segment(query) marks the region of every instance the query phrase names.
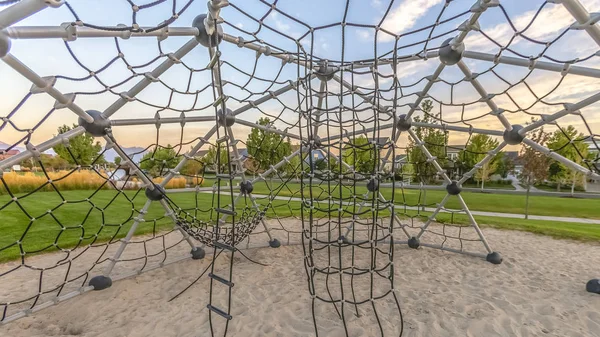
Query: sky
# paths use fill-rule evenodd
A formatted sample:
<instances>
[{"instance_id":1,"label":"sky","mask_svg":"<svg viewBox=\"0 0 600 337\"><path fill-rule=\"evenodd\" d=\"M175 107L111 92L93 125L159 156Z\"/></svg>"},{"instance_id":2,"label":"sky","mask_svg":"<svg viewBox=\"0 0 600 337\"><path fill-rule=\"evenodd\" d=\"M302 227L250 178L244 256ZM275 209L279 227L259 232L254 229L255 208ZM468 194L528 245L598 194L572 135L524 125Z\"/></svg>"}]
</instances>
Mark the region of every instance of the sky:
<instances>
[{"instance_id":1,"label":"sky","mask_svg":"<svg viewBox=\"0 0 600 337\"><path fill-rule=\"evenodd\" d=\"M245 39L263 41L278 50L293 53L302 52L320 59L349 62L374 59L393 51L396 39L382 30L400 34L398 56L418 54L426 48L436 48L445 40L458 34L456 28L469 17L474 0L456 0L447 4L442 0L397 0L392 2L385 0L350 0L346 11L346 0L282 0L278 1L230 0L231 5L221 11L223 32ZM117 93L130 89L141 77L133 78L114 89L115 93L85 94L105 90L104 85L114 86L132 77L127 65L136 65L135 72L140 74L152 70L161 63L159 47L165 53L174 52L188 41L190 37L170 37L159 43L155 37L133 37L127 40L117 39L123 58L119 58L114 38L80 38L67 44L75 57L71 55L63 39L13 40L11 53L41 76L87 77L90 70L99 74L84 81L58 80L55 87L63 93L78 92L75 102L85 110L104 110L118 99ZM595 54L600 48L584 31L567 29L575 21L562 5L542 1L502 0L502 8L490 8L483 13L479 21L481 32L471 31L464 42L466 50L497 54L501 48L488 39L511 48L501 53L506 56L545 56L563 62L576 59L588 59L576 65L598 69L600 62ZM599 81L593 78L549 72L480 61L464 58L472 72L483 74L478 78L512 124L521 124L540 114L552 114L562 109L562 103L575 103L600 91ZM178 117L184 110L186 116L214 116L211 72L204 69L209 61L208 50L199 45L161 77L162 83L154 83L110 118L115 119ZM20 108L14 110L30 90L31 83L0 61L0 116L8 116L13 125L7 124L0 131L0 142L16 144L31 131L31 143L38 144L54 136L59 125L77 123L77 116L68 109L53 110L54 99L43 93L30 96ZM221 67L229 107L234 110L262 96L265 91L278 89L306 74L306 68L293 64L284 64L279 60L223 41L219 46L223 63ZM447 66L428 94L435 101L434 113L441 112L445 122L497 130L504 128L486 104L478 101L480 97L456 66ZM204 135L215 122L197 122L184 124L164 124L157 130L155 125L113 127L114 136L122 146L143 148L158 143L164 146L190 142ZM294 90L239 115L238 119L254 122L261 116L269 116L276 127L298 135L300 123L305 124L298 112L299 96L306 95L302 110L317 104L317 96L308 92L319 89L320 81L315 79L299 89L301 94ZM126 0L73 0L68 2L83 22L99 26L132 25L132 9ZM424 60L398 63L396 73L403 90L397 92L398 114L406 112L439 64L437 57ZM375 117L385 124L385 116L377 116L359 97L347 95L342 102L360 112L343 111L341 116L331 114L331 126L320 126L321 137L372 125ZM20 22L15 26L57 26L76 19L66 6L44 9ZM581 115L570 115L558 120L561 126L572 124L586 135L600 133L600 115L597 103L581 110ZM173 0L168 0L156 6L138 11L137 19L140 26L155 26L172 16ZM171 26L188 28L196 16L206 12L206 1L194 1ZM344 80L372 90L376 81L371 72L361 74L343 73ZM393 69L390 65L379 65L376 80L381 89L391 89ZM326 109L339 105L340 86L332 80L327 83ZM237 139L245 140L250 128L236 123L233 127ZM600 0L580 0L590 13L600 10ZM469 135L455 132L450 134L450 143L465 143ZM339 25L311 31L310 27L321 27L341 22L345 17L346 27ZM443 22L433 29L418 30L437 21ZM178 0L174 2L178 12L186 1ZM514 29L523 30L524 37L515 36ZM381 94L391 101L394 92ZM398 144L405 147L406 137L402 136ZM389 136L391 131L385 130L379 136ZM540 96L550 105L537 102ZM138 0L138 5L154 2ZM376 34L375 25L384 28ZM544 42L534 44L530 39Z\"/></svg>"}]
</instances>

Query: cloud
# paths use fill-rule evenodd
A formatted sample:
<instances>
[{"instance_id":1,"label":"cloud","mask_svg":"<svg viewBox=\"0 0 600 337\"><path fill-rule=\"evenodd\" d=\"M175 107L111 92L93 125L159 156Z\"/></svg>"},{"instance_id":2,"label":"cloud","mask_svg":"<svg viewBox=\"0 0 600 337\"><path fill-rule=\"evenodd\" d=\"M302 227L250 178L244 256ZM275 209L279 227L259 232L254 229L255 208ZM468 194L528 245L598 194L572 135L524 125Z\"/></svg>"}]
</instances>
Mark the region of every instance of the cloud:
<instances>
[{"instance_id":1,"label":"cloud","mask_svg":"<svg viewBox=\"0 0 600 337\"><path fill-rule=\"evenodd\" d=\"M269 14L269 18L271 18L275 24L275 26L278 30L282 32L286 32L290 30L291 26L288 24L287 24L281 20L279 15L276 11L272 11L270 15Z\"/></svg>"},{"instance_id":2,"label":"cloud","mask_svg":"<svg viewBox=\"0 0 600 337\"><path fill-rule=\"evenodd\" d=\"M383 28L396 34L399 34L413 27L419 19L425 15L431 8L443 2L443 0L404 0L398 7L390 11L382 26ZM381 34L381 41L392 41L394 38L388 34Z\"/></svg>"},{"instance_id":3,"label":"cloud","mask_svg":"<svg viewBox=\"0 0 600 337\"><path fill-rule=\"evenodd\" d=\"M374 35L372 31L367 29L361 29L355 31L357 36L362 40L368 40L372 39Z\"/></svg>"},{"instance_id":4,"label":"cloud","mask_svg":"<svg viewBox=\"0 0 600 337\"><path fill-rule=\"evenodd\" d=\"M244 27L243 23L239 22L240 23L235 24L235 26L241 29Z\"/></svg>"},{"instance_id":5,"label":"cloud","mask_svg":"<svg viewBox=\"0 0 600 337\"><path fill-rule=\"evenodd\" d=\"M523 31L524 35L535 40L548 41L554 38L560 33L568 28L575 20L573 16L560 4L548 4L538 13L538 8L521 14L511 19L517 31ZM489 28L482 28L482 31L493 40L505 46L514 35L514 31L507 21ZM475 32L471 32L465 41L465 44L469 50L488 51L493 50L498 48L482 34ZM586 3L587 9L600 7L600 0L591 0ZM589 44L585 43L581 44L572 44L579 51L590 48ZM523 38L513 40L512 45L525 41Z\"/></svg>"}]
</instances>

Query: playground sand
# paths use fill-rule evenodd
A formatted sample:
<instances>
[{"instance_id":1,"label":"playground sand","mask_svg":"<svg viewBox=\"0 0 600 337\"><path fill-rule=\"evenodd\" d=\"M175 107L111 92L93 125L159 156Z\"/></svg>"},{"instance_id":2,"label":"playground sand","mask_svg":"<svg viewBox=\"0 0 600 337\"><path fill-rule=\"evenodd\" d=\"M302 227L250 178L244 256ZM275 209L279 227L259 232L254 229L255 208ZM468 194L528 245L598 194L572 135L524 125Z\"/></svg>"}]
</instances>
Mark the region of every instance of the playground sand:
<instances>
[{"instance_id":1,"label":"playground sand","mask_svg":"<svg viewBox=\"0 0 600 337\"><path fill-rule=\"evenodd\" d=\"M600 296L585 292L585 284L589 279L600 277L600 245L562 240L521 232L485 229L488 242L505 257L502 265L493 265L479 258L425 248L414 250L402 245L395 249L395 280L404 317L404 336L546 336L567 337L600 336ZM167 301L188 285L203 271L211 257L202 261L186 260L115 282L112 287L103 291L92 291L0 327L0 337L65 336L145 336L211 336L207 310L209 281L205 276L180 297L171 302ZM250 262L237 253L234 259L234 282L231 313L233 317L228 326L228 336L314 336L313 319L301 244L277 248L253 248L243 251L252 259L269 266L261 266ZM380 336L374 317L364 314L358 317L348 303L345 308L350 336ZM319 336L346 336L332 305L318 303ZM389 296L379 308L378 315L389 336L397 336L401 324ZM16 279L1 285L0 295L19 290L32 280ZM222 284L215 287L214 305L225 307L227 297ZM214 272L227 276L228 258L220 256ZM214 316L216 335L222 336L224 318ZM356 284L357 296L367 294L370 288L367 284ZM50 255L36 257L36 263L42 264ZM130 253L143 248L130 246ZM125 272L123 267L115 270L116 274ZM368 262L357 260L356 265ZM0 272L10 266L4 265Z\"/></svg>"}]
</instances>

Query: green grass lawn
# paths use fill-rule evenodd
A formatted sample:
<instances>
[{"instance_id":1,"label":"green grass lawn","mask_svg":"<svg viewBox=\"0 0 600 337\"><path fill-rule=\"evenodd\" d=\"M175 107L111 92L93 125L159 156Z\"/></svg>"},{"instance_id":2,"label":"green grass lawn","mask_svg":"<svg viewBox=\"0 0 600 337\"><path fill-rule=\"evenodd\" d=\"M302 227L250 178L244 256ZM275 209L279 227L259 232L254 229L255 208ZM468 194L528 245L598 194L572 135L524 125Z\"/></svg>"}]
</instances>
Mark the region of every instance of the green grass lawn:
<instances>
[{"instance_id":1,"label":"green grass lawn","mask_svg":"<svg viewBox=\"0 0 600 337\"><path fill-rule=\"evenodd\" d=\"M566 197L536 196L530 196L529 203L529 215L535 215L582 218L600 219L600 200L594 199L578 199ZM522 195L509 195L465 191L461 193L470 210L493 212L524 214L526 197ZM402 190L397 187L394 191L396 203L405 204L409 206L423 205L434 207L446 196L446 192L439 190L429 190L425 191L413 190ZM254 185L254 194L269 194L270 187L279 190L278 196L286 196L301 197L299 183L292 183L282 186L281 182L261 182ZM314 198L325 199L329 194L339 197L341 188L335 184L322 183L311 188ZM351 197L354 193L358 195L367 193L366 187L362 186L350 187L345 185L341 190L343 198ZM456 197L451 197L446 204L446 208L461 209L461 205ZM389 200L392 194L392 188L381 188L384 197ZM309 195L308 189L304 195Z\"/></svg>"},{"instance_id":2,"label":"green grass lawn","mask_svg":"<svg viewBox=\"0 0 600 337\"><path fill-rule=\"evenodd\" d=\"M119 239L125 236L146 200L143 191L128 191L102 190L95 193L91 191L65 191L60 195L55 192L39 192L26 197L20 196L19 202L12 202L9 196L0 196L0 261L12 260L21 256L21 249L29 254L51 251L61 248L68 248ZM475 217L479 222L493 227L528 231L560 238L583 240L600 240L600 225L580 224L493 217ZM596 200L547 197L530 197L530 214L593 218L600 218L600 202ZM525 196L488 194L463 192L463 197L471 209L476 210L512 213L523 213ZM196 216L202 220L209 220L211 216L209 210L218 197L215 193L169 193L169 198L179 207L193 211L197 208ZM137 228L136 235L161 232L173 229L172 219L165 217L165 212L159 203L153 202L144 220ZM442 191L427 191L425 195L416 190L405 190L395 189L396 204L416 205L420 203L430 205L441 200L446 194ZM326 199L330 190L332 195L346 198L355 193L359 195L367 192L365 187L344 187L340 189L334 185L322 184L304 192L308 195L312 191L314 198ZM275 200L267 213L267 217L301 216L301 205L298 201ZM298 184L283 185L278 182L273 184L281 196L301 197ZM468 224L467 216L457 214L451 219L451 214L438 214L437 221ZM269 189L265 183L256 183L254 194L268 194ZM446 206L453 208L461 208L453 196ZM392 189L381 189L385 197L391 197ZM230 203L231 198L221 194L221 203ZM406 216L416 215L417 211L407 210ZM259 198L258 203L266 206L267 200ZM379 216L389 215L388 211L382 211ZM429 215L428 211L419 213L425 216ZM224 186L222 192L229 191Z\"/></svg>"}]
</instances>

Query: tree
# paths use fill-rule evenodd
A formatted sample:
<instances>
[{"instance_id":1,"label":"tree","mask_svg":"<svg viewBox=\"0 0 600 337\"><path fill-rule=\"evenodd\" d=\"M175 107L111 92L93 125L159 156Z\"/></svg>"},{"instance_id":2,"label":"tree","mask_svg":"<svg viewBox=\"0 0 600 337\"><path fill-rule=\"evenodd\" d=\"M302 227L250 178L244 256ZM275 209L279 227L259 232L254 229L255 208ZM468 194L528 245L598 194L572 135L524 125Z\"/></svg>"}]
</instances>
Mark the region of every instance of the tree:
<instances>
[{"instance_id":1,"label":"tree","mask_svg":"<svg viewBox=\"0 0 600 337\"><path fill-rule=\"evenodd\" d=\"M523 166L522 175L522 179L528 187L537 184L544 182L548 177L550 162L549 158L545 155L529 146L524 144L520 152L520 156ZM533 141L543 146L545 145L550 135L541 127L537 131L529 133L529 138ZM533 123L536 119L532 118L527 124Z\"/></svg>"},{"instance_id":2,"label":"tree","mask_svg":"<svg viewBox=\"0 0 600 337\"><path fill-rule=\"evenodd\" d=\"M58 145L53 148L56 153L70 164L88 166L94 163L105 163L104 157L102 155L98 155L102 149L100 142L96 141L94 144L94 137L88 133L84 133L70 138L68 148L63 144ZM58 128L58 133L61 134L65 133L78 126L74 124L72 128L67 125L63 125Z\"/></svg>"},{"instance_id":3,"label":"tree","mask_svg":"<svg viewBox=\"0 0 600 337\"><path fill-rule=\"evenodd\" d=\"M221 147L219 149L219 153L220 161L217 160L217 147L213 146L210 147L209 150L200 160L204 166L211 169L212 171L217 172L217 164L219 164L219 168L218 172L223 173L228 173L229 171L228 156L228 152L224 146L217 145Z\"/></svg>"},{"instance_id":4,"label":"tree","mask_svg":"<svg viewBox=\"0 0 600 337\"><path fill-rule=\"evenodd\" d=\"M155 151L146 153L142 158L140 162L140 168L148 171L151 175L156 176L162 175L163 170L172 169L178 164L179 160L175 151L170 144L165 147L160 147L155 149Z\"/></svg>"},{"instance_id":5,"label":"tree","mask_svg":"<svg viewBox=\"0 0 600 337\"><path fill-rule=\"evenodd\" d=\"M282 136L276 133L257 128L252 128L246 142L248 153L256 162L256 164L260 170L266 170L283 160L283 158L291 154L291 145L289 139L287 140ZM274 128L271 124L270 119L266 117L262 117L257 122L258 125Z\"/></svg>"},{"instance_id":6,"label":"tree","mask_svg":"<svg viewBox=\"0 0 600 337\"><path fill-rule=\"evenodd\" d=\"M117 156L116 158L115 156L114 163L118 166L120 166L122 159L121 161L121 157Z\"/></svg>"},{"instance_id":7,"label":"tree","mask_svg":"<svg viewBox=\"0 0 600 337\"><path fill-rule=\"evenodd\" d=\"M430 152L432 156L437 158L437 162L443 167L446 166L446 154L447 132L429 127L413 127L414 131L421 141L425 142L424 147ZM429 162L427 157L420 147L418 147L416 141L410 137L407 152L409 162L413 167L416 179L424 183L428 184L434 181L438 172L433 163ZM420 122L433 124L439 122L439 114L432 115L430 114L433 108L433 104L431 100L424 100L421 105L421 109L424 113L423 117L416 116L412 119L416 122Z\"/></svg>"},{"instance_id":8,"label":"tree","mask_svg":"<svg viewBox=\"0 0 600 337\"><path fill-rule=\"evenodd\" d=\"M182 168L181 167L180 173L184 175L193 176L200 175L204 169L204 165L200 160L196 159L190 159L185 162L185 163Z\"/></svg>"},{"instance_id":9,"label":"tree","mask_svg":"<svg viewBox=\"0 0 600 337\"><path fill-rule=\"evenodd\" d=\"M496 174L499 174L502 178L506 179L510 173L514 170L515 166L514 160L504 155L502 159L498 161L497 169L496 170Z\"/></svg>"},{"instance_id":10,"label":"tree","mask_svg":"<svg viewBox=\"0 0 600 337\"><path fill-rule=\"evenodd\" d=\"M376 167L376 149L375 145L370 143L368 139L363 135L351 140L346 144L344 146L342 157L343 161L349 165L354 167L354 171L367 174L374 171Z\"/></svg>"},{"instance_id":11,"label":"tree","mask_svg":"<svg viewBox=\"0 0 600 337\"><path fill-rule=\"evenodd\" d=\"M548 147L555 152L577 164L581 164L588 156L588 147L582 140L585 138L583 134L579 132L571 124L566 128L558 129L552 134L548 140ZM551 163L550 178L557 183L557 190L560 191L561 185L571 182L571 192L573 193L578 182L581 184L584 175L580 172L574 170L562 163L558 162Z\"/></svg>"},{"instance_id":12,"label":"tree","mask_svg":"<svg viewBox=\"0 0 600 337\"><path fill-rule=\"evenodd\" d=\"M487 153L497 147L499 144L498 140L494 139L488 135L480 134L476 134L470 138L468 143L465 149L459 153L459 157L460 165L467 170L471 170L474 166L478 164L486 157ZM482 189L485 182L489 180L492 175L497 171L499 164L504 158L504 153L498 153L495 156L476 171L474 177L478 184L481 183Z\"/></svg>"}]
</instances>

